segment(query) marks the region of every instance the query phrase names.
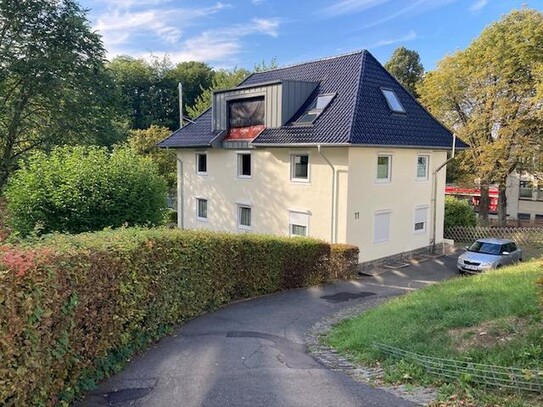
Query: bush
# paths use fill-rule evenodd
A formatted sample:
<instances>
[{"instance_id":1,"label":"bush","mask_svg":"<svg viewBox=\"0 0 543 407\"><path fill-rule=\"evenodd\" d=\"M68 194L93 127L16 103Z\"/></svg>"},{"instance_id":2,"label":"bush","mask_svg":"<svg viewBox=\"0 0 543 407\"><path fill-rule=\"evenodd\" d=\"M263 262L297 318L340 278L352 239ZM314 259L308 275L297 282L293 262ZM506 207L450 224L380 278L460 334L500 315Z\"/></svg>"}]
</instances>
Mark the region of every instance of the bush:
<instances>
[{"instance_id":1,"label":"bush","mask_svg":"<svg viewBox=\"0 0 543 407\"><path fill-rule=\"evenodd\" d=\"M450 196L445 196L445 204L444 227L446 229L455 226L476 226L476 215L473 208L469 204L467 201Z\"/></svg>"},{"instance_id":2,"label":"bush","mask_svg":"<svg viewBox=\"0 0 543 407\"><path fill-rule=\"evenodd\" d=\"M79 393L93 387L97 381L120 369L129 357L166 333L175 325L234 300L325 282L329 275L330 244L305 238L285 238L245 234L236 235L163 229L122 229L75 235L56 235L45 237L34 248L6 246L0 247L0 405L52 405L68 403Z\"/></svg>"},{"instance_id":3,"label":"bush","mask_svg":"<svg viewBox=\"0 0 543 407\"><path fill-rule=\"evenodd\" d=\"M359 247L346 244L331 244L330 265L330 277L338 279L349 279L357 276L358 266Z\"/></svg>"},{"instance_id":4,"label":"bush","mask_svg":"<svg viewBox=\"0 0 543 407\"><path fill-rule=\"evenodd\" d=\"M12 176L5 192L7 200L8 221L13 231L25 236L33 232L44 233L55 231L77 233L102 229L106 227L118 227L122 225L157 225L162 221L165 202L166 184L158 174L156 167L150 160L137 155L128 149L118 149L110 154L106 149L95 147L58 147L51 154L37 153Z\"/></svg>"}]
</instances>

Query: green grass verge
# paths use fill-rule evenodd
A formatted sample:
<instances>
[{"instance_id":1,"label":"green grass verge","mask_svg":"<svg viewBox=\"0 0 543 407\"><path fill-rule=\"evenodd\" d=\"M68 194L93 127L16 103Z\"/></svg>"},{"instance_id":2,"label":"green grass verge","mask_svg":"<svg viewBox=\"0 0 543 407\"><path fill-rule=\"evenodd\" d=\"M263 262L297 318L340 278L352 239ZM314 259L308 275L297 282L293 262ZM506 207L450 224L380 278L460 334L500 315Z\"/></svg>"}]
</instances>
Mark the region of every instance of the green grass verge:
<instances>
[{"instance_id":1,"label":"green grass verge","mask_svg":"<svg viewBox=\"0 0 543 407\"><path fill-rule=\"evenodd\" d=\"M444 398L459 392L477 405L493 405L499 400L498 405L531 405L533 396L497 394L495 390L488 391L470 387L466 383L448 384L426 374L423 369L402 361L384 358L371 344L380 343L431 356L459 359L469 359L479 363L534 369L543 369L543 321L536 280L543 277L543 268L540 262L535 261L517 266L465 278L457 278L392 300L355 318L344 321L337 325L325 339L328 344L355 360L368 365L381 364L387 373L386 379L393 382L404 382L430 384L441 387Z\"/></svg>"}]
</instances>

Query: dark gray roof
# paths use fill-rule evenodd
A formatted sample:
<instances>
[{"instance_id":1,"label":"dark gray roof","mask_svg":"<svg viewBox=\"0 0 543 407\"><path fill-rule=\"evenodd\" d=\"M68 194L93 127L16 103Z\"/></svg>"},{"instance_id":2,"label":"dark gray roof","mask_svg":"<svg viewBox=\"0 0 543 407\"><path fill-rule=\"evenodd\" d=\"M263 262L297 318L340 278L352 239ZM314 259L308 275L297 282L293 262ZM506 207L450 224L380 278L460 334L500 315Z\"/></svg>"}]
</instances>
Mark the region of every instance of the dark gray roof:
<instances>
[{"instance_id":1,"label":"dark gray roof","mask_svg":"<svg viewBox=\"0 0 543 407\"><path fill-rule=\"evenodd\" d=\"M345 144L375 146L390 146L432 148L452 148L452 134L423 108L381 65L367 50L355 53L252 74L239 86L246 86L283 80L307 81L320 83L317 88L300 109L284 127L273 129L267 127L251 144L257 146L300 144L304 145L319 144ZM220 134L211 131L211 108L196 119L194 123L176 131L170 137L158 145L162 147L199 147L208 146ZM336 93L335 98L311 126L302 126L291 124L303 113L317 95L325 93ZM393 89L405 110L405 114L391 112L380 88ZM457 140L457 148L468 147L461 140Z\"/></svg>"}]
</instances>

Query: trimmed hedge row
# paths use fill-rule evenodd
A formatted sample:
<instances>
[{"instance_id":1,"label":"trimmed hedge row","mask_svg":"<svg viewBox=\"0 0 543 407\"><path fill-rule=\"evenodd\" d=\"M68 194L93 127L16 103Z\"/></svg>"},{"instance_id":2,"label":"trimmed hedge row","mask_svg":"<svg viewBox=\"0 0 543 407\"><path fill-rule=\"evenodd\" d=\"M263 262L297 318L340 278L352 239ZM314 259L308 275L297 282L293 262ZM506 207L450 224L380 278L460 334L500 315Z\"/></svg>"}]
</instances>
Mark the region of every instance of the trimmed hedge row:
<instances>
[{"instance_id":1,"label":"trimmed hedge row","mask_svg":"<svg viewBox=\"0 0 543 407\"><path fill-rule=\"evenodd\" d=\"M4 246L0 248L0 405L66 405L80 393L95 386L96 382L121 368L129 357L170 331L175 325L234 300L326 282L329 278L331 264L351 264L355 250L334 250L340 260L331 260L329 244L311 239L296 239L254 235L236 235L161 229L122 229L72 236L54 235L32 247Z\"/></svg>"}]
</instances>

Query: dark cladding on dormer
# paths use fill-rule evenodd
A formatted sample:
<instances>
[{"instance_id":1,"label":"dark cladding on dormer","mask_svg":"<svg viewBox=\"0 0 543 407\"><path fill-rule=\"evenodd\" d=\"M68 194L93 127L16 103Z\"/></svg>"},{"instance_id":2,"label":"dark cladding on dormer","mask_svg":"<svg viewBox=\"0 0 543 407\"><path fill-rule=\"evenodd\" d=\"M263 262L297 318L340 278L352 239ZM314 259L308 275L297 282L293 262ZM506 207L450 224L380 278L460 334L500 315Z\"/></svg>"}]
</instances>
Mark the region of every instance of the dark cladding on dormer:
<instances>
[{"instance_id":1,"label":"dark cladding on dormer","mask_svg":"<svg viewBox=\"0 0 543 407\"><path fill-rule=\"evenodd\" d=\"M250 98L234 100L228 102L229 128L235 128L255 126L260 125L264 125L265 123L264 119L265 111L264 97L253 97L255 98Z\"/></svg>"}]
</instances>

